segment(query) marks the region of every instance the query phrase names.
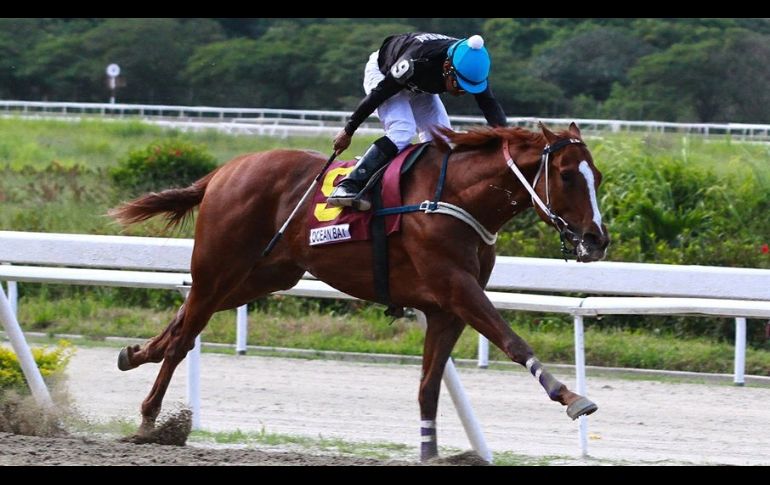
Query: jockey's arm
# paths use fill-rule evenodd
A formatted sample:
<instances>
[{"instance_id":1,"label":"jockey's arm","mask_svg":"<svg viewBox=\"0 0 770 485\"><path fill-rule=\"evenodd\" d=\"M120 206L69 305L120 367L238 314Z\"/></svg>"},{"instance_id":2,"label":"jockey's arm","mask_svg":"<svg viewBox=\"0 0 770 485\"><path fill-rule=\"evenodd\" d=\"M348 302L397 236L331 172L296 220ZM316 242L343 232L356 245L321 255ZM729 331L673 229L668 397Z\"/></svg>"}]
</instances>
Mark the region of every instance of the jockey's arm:
<instances>
[{"instance_id":1,"label":"jockey's arm","mask_svg":"<svg viewBox=\"0 0 770 485\"><path fill-rule=\"evenodd\" d=\"M356 130L366 119L369 116L385 101L403 89L403 85L399 84L389 73L367 96L363 98L345 125L344 130L351 137Z\"/></svg>"},{"instance_id":2,"label":"jockey's arm","mask_svg":"<svg viewBox=\"0 0 770 485\"><path fill-rule=\"evenodd\" d=\"M489 85L488 85L486 89L480 93L474 95L477 103L490 126L507 126L506 116L501 106L494 96Z\"/></svg>"}]
</instances>

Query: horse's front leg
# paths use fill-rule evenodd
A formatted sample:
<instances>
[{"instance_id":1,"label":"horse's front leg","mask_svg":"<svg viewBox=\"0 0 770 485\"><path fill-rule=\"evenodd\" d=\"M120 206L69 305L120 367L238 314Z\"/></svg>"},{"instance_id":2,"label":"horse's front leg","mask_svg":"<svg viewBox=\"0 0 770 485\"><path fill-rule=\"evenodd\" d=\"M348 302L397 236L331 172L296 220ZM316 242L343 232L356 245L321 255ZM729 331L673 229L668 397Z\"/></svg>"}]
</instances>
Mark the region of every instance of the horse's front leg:
<instances>
[{"instance_id":1,"label":"horse's front leg","mask_svg":"<svg viewBox=\"0 0 770 485\"><path fill-rule=\"evenodd\" d=\"M597 405L585 397L571 391L548 371L544 367L535 356L533 351L526 341L516 334L493 306L478 283L468 274L460 273L444 279L449 286L448 291L437 293L440 298L442 308L449 310L478 331L504 352L513 361L527 368L539 382L551 399L567 406L567 413L573 420L580 416L590 414L598 409Z\"/></svg>"},{"instance_id":2,"label":"horse's front leg","mask_svg":"<svg viewBox=\"0 0 770 485\"><path fill-rule=\"evenodd\" d=\"M419 400L421 419L421 461L425 461L438 456L436 429L436 420L441 381L447 360L464 328L465 324L451 314L438 312L426 313L427 319L427 326L424 344L422 374L419 391Z\"/></svg>"}]
</instances>

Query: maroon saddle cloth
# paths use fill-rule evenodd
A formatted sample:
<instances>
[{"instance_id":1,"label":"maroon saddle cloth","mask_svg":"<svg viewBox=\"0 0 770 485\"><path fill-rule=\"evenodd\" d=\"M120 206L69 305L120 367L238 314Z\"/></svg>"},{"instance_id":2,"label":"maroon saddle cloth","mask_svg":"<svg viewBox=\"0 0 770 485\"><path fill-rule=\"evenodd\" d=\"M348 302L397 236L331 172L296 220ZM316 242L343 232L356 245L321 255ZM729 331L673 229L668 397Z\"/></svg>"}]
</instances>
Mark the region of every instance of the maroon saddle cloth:
<instances>
[{"instance_id":1,"label":"maroon saddle cloth","mask_svg":"<svg viewBox=\"0 0 770 485\"><path fill-rule=\"evenodd\" d=\"M319 188L315 191L309 211L309 244L313 246L346 242L351 241L365 241L371 238L370 222L373 216L373 210L363 212L347 207L331 207L326 204L326 200L334 188L352 169L357 160L333 162L322 178ZM398 207L402 205L400 186L400 177L401 169L408 155L418 146L410 145L394 158L386 168L382 180L382 194L383 208ZM385 215L385 232L389 235L400 230L401 214Z\"/></svg>"}]
</instances>

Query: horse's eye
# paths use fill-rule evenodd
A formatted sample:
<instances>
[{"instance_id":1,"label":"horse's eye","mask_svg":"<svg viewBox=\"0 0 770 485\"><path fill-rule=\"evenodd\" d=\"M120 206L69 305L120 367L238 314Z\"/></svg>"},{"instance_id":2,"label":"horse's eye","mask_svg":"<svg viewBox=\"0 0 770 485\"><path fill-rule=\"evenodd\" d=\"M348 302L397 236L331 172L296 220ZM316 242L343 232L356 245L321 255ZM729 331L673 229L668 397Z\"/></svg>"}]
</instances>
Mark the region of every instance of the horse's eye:
<instances>
[{"instance_id":1,"label":"horse's eye","mask_svg":"<svg viewBox=\"0 0 770 485\"><path fill-rule=\"evenodd\" d=\"M574 179L575 175L573 171L562 171L560 174L561 178L564 183L571 183Z\"/></svg>"}]
</instances>

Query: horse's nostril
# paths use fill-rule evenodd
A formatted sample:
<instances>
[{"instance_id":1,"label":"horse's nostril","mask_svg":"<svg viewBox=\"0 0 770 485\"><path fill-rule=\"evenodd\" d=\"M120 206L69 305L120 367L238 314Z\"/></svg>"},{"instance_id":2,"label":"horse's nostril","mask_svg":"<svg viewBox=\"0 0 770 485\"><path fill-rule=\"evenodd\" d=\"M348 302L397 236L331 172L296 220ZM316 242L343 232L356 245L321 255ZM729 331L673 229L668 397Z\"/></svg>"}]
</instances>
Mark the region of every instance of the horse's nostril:
<instances>
[{"instance_id":1,"label":"horse's nostril","mask_svg":"<svg viewBox=\"0 0 770 485\"><path fill-rule=\"evenodd\" d=\"M599 245L600 241L600 240L599 236L593 233L585 233L582 238L583 242L588 245L595 247Z\"/></svg>"},{"instance_id":2,"label":"horse's nostril","mask_svg":"<svg viewBox=\"0 0 770 485\"><path fill-rule=\"evenodd\" d=\"M582 239L585 244L598 249L605 249L609 244L609 238L598 234L589 232L583 235Z\"/></svg>"}]
</instances>

